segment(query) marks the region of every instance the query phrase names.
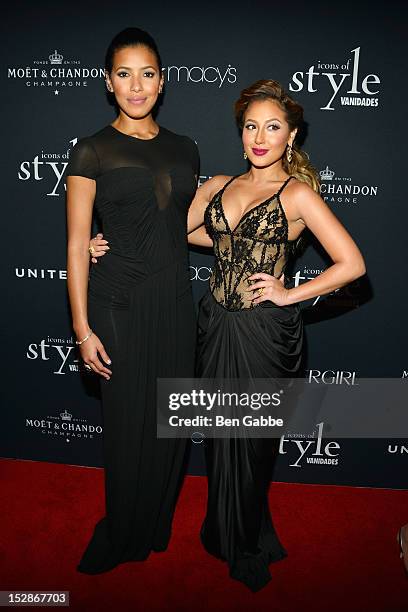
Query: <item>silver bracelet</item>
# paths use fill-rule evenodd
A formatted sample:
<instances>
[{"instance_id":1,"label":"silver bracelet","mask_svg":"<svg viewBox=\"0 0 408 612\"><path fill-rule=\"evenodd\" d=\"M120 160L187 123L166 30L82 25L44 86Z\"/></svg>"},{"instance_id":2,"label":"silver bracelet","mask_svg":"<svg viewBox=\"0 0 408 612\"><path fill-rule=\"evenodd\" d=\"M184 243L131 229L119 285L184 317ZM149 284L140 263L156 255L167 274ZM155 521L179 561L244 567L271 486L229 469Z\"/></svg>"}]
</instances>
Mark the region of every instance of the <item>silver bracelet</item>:
<instances>
[{"instance_id":1,"label":"silver bracelet","mask_svg":"<svg viewBox=\"0 0 408 612\"><path fill-rule=\"evenodd\" d=\"M86 341L91 336L93 332L91 329L90 332L85 338L80 341L75 341L76 345L80 345Z\"/></svg>"}]
</instances>

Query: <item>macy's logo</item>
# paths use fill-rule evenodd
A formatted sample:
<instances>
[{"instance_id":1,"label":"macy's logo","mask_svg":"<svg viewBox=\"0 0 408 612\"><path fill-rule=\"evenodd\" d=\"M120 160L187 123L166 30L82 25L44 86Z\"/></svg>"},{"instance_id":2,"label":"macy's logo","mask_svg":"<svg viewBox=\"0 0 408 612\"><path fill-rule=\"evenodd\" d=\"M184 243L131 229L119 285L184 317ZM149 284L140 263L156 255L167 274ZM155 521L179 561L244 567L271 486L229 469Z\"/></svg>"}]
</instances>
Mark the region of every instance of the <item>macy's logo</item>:
<instances>
[{"instance_id":1,"label":"macy's logo","mask_svg":"<svg viewBox=\"0 0 408 612\"><path fill-rule=\"evenodd\" d=\"M229 64L225 69L217 66L209 66L205 67L199 66L194 66L190 67L184 66L169 66L163 69L166 75L166 80L170 82L207 83L213 84L217 82L219 89L226 83L234 84L237 80L237 69L233 67Z\"/></svg>"}]
</instances>

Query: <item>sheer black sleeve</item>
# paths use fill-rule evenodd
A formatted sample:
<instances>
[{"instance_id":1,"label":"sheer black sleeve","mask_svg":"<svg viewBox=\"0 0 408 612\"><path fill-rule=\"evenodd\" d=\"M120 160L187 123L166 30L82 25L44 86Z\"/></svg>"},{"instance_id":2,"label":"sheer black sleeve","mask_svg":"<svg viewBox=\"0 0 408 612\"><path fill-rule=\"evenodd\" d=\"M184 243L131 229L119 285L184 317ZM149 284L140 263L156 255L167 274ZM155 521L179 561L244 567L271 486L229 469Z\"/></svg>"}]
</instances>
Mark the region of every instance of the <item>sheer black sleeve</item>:
<instances>
[{"instance_id":1,"label":"sheer black sleeve","mask_svg":"<svg viewBox=\"0 0 408 612\"><path fill-rule=\"evenodd\" d=\"M199 176L200 166L200 159L198 147L195 141L190 138L186 136L186 140L189 150L193 168L194 172L195 175Z\"/></svg>"},{"instance_id":2,"label":"sheer black sleeve","mask_svg":"<svg viewBox=\"0 0 408 612\"><path fill-rule=\"evenodd\" d=\"M85 138L78 141L78 142L72 150L70 154L68 166L67 165L65 176L81 176L95 180L99 173L99 160L95 150L89 138Z\"/></svg>"}]
</instances>

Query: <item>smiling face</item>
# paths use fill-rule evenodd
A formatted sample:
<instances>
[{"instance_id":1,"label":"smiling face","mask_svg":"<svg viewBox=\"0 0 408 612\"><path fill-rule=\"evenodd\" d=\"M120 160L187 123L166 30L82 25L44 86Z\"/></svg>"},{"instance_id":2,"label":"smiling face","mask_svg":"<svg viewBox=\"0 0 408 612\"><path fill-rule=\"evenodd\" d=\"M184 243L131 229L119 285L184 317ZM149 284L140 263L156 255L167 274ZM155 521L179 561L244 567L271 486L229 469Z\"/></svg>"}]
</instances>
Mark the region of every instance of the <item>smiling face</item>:
<instances>
[{"instance_id":1,"label":"smiling face","mask_svg":"<svg viewBox=\"0 0 408 612\"><path fill-rule=\"evenodd\" d=\"M266 167L280 160L284 154L288 144L292 145L297 129L291 131L287 121L285 113L275 101L268 99L262 100L255 100L249 104L244 116L242 138L244 149L252 165L259 167Z\"/></svg>"},{"instance_id":2,"label":"smiling face","mask_svg":"<svg viewBox=\"0 0 408 612\"><path fill-rule=\"evenodd\" d=\"M112 71L105 76L108 90L114 93L118 105L125 114L134 119L140 119L147 116L153 109L163 85L163 77L160 72L155 53L145 46L139 45L118 49L114 54Z\"/></svg>"}]
</instances>

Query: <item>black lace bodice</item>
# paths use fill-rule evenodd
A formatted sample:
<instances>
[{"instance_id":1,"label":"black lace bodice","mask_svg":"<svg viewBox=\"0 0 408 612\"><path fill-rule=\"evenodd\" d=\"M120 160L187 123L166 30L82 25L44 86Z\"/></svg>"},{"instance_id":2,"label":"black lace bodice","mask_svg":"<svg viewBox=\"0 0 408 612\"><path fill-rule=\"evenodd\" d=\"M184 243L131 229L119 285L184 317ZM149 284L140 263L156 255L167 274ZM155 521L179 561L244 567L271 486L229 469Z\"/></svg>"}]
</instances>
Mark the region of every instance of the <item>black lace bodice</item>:
<instances>
[{"instance_id":1,"label":"black lace bodice","mask_svg":"<svg viewBox=\"0 0 408 612\"><path fill-rule=\"evenodd\" d=\"M257 272L264 272L279 278L285 269L289 253L288 222L280 200L280 194L292 177L288 178L277 192L266 200L245 213L234 230L230 229L222 204L222 196L225 189L237 176L233 176L213 198L206 209L204 218L206 230L213 240L215 259L210 280L210 290L217 302L229 310L241 310L255 307L259 304L253 304L250 298L252 294L244 292L249 288L248 277Z\"/></svg>"}]
</instances>

